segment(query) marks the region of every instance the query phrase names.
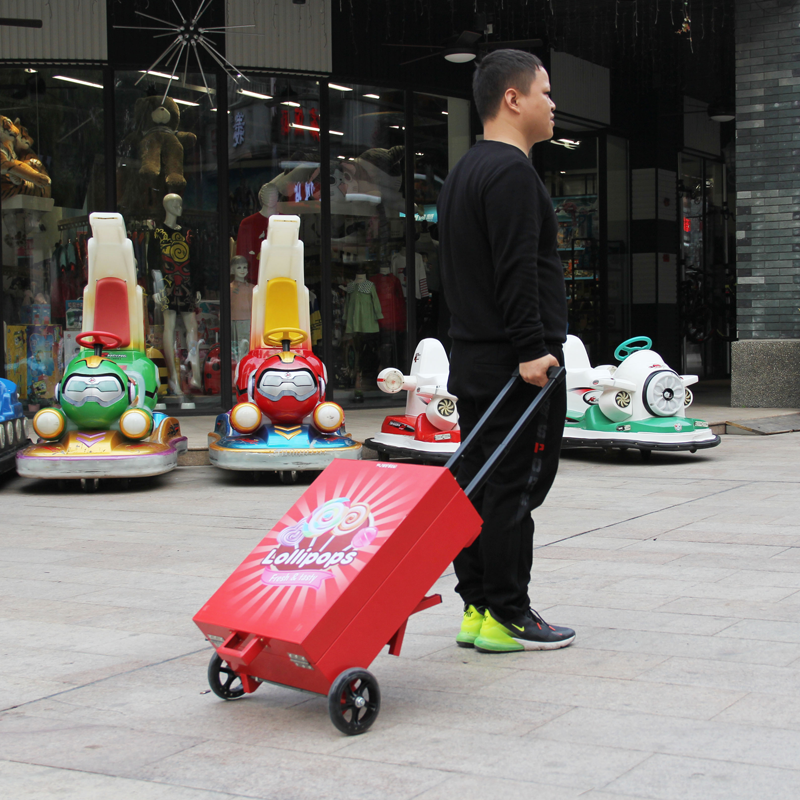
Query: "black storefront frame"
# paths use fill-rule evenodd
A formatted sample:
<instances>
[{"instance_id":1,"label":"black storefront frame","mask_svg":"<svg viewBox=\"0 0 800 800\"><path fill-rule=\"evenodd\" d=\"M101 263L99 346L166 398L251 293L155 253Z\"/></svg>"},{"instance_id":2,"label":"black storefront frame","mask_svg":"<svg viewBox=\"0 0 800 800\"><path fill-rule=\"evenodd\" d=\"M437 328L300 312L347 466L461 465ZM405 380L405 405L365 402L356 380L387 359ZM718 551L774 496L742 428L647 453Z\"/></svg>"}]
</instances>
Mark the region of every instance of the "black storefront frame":
<instances>
[{"instance_id":1,"label":"black storefront frame","mask_svg":"<svg viewBox=\"0 0 800 800\"><path fill-rule=\"evenodd\" d=\"M229 410L233 404L230 289L227 279L229 255L227 232L230 224L228 202L228 132L227 113L218 113L216 119L217 155L217 204L219 231L217 256L220 272L220 350L221 382L218 408L210 413ZM413 120L415 95L427 92L356 78L308 74L307 79L319 81L320 99L320 181L324 187L330 184L330 127L324 121L329 119L330 109L328 82L333 80L382 88L400 89L403 93L405 163L404 168L405 196L405 244L407 253L415 253L415 224L414 183L415 161ZM140 65L48 60L6 63L0 61L0 68L80 67L101 69L103 78L103 146L105 172L104 181L106 213L117 213L117 147L115 73L120 70L137 69ZM320 204L321 226L320 266L323 285L330 286L332 281L330 196L322 191ZM333 343L329 335L333 322L333 301L328 292L322 292L320 307L323 329L323 363L333 364ZM416 348L416 304L409 301L406 305L406 336L405 363L397 366L405 369L411 364ZM220 68L206 71L215 77L217 109L228 110L227 76ZM244 73L261 77L274 77L291 74L281 70L249 70L245 68ZM180 409L179 416L208 416L209 409ZM0 376L6 376L6 342L4 336L0 353ZM336 390L332 381L328 381L328 400L335 400ZM456 93L448 93L444 96L472 100ZM475 128L471 124L469 133L470 141L474 141ZM0 302L0 330L4 321ZM2 301L2 281L0 281L0 301Z\"/></svg>"}]
</instances>

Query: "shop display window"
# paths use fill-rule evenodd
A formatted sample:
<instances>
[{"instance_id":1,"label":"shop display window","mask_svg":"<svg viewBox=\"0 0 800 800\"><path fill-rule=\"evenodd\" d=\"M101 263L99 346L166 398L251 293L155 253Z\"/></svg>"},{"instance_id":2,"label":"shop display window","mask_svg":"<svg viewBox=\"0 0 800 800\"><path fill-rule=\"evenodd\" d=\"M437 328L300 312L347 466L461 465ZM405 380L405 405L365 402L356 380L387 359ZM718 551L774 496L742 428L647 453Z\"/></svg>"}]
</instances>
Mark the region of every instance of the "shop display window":
<instances>
[{"instance_id":1,"label":"shop display window","mask_svg":"<svg viewBox=\"0 0 800 800\"><path fill-rule=\"evenodd\" d=\"M102 70L67 67L0 68L0 147L3 156L2 193L2 312L6 375L19 386L19 395L27 415L54 403L55 388L76 348L75 339L81 328L83 288L86 284L88 213L103 209L105 202L104 128Z\"/></svg>"},{"instance_id":2,"label":"shop display window","mask_svg":"<svg viewBox=\"0 0 800 800\"><path fill-rule=\"evenodd\" d=\"M333 363L327 366L338 401L363 402L365 398L383 400L375 379L383 368L405 364L407 301L419 296L424 275L420 257L409 270L405 248L405 199L404 92L356 84L330 84L331 226L331 294L333 302Z\"/></svg>"},{"instance_id":3,"label":"shop display window","mask_svg":"<svg viewBox=\"0 0 800 800\"><path fill-rule=\"evenodd\" d=\"M539 157L543 160L545 180L558 221L558 251L562 262L568 305L568 333L578 336L582 340L593 363L611 360L614 347L629 335L628 303L629 291L629 221L627 144L623 139L590 132L557 132L551 141L540 146ZM604 156L605 170L600 169L601 152Z\"/></svg>"},{"instance_id":4,"label":"shop display window","mask_svg":"<svg viewBox=\"0 0 800 800\"><path fill-rule=\"evenodd\" d=\"M681 154L678 186L680 201L680 277L678 289L678 312L681 330L684 369L689 373L707 377L726 377L730 372L730 342L736 338L735 263L730 256L734 252L732 215L728 206L727 177L723 163L688 154Z\"/></svg>"},{"instance_id":5,"label":"shop display window","mask_svg":"<svg viewBox=\"0 0 800 800\"><path fill-rule=\"evenodd\" d=\"M123 215L136 258L138 278L146 296L145 334L149 356L159 365L161 375L160 401L168 411L183 409L217 410L220 402L219 228L217 174L215 76L188 73L185 82L167 74L146 73L142 70L115 73L117 210Z\"/></svg>"},{"instance_id":6,"label":"shop display window","mask_svg":"<svg viewBox=\"0 0 800 800\"><path fill-rule=\"evenodd\" d=\"M575 134L569 137L555 136L548 147L546 181L558 222L558 251L562 262L569 309L569 332L582 339L591 358L597 354L600 309L599 220L597 148L597 138Z\"/></svg>"},{"instance_id":7,"label":"shop display window","mask_svg":"<svg viewBox=\"0 0 800 800\"><path fill-rule=\"evenodd\" d=\"M304 277L309 293L312 349L321 357L323 332L321 311L322 287L320 248L321 233L320 128L320 89L318 81L306 78L247 75L249 80L238 85L229 81L228 134L230 249L231 354L233 371L249 349L251 309L253 286L258 282L260 249L268 231L270 217L276 214L291 214L300 216L300 235L304 249Z\"/></svg>"},{"instance_id":8,"label":"shop display window","mask_svg":"<svg viewBox=\"0 0 800 800\"><path fill-rule=\"evenodd\" d=\"M422 261L426 284L426 294L416 300L416 341L426 338L438 338L448 351L451 343L448 334L449 316L443 296L439 274L438 215L437 205L439 194L450 169L469 148L469 104L467 100L417 93L414 96L414 153L415 252Z\"/></svg>"}]
</instances>

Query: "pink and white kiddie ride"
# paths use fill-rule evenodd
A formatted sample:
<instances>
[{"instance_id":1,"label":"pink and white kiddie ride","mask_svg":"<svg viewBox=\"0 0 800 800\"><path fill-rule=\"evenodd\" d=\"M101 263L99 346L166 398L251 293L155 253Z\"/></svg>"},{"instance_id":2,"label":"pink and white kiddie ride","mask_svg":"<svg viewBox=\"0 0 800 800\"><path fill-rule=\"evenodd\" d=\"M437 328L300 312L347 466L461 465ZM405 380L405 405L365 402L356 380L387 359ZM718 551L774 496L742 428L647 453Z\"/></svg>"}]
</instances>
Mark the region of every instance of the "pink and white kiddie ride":
<instances>
[{"instance_id":1,"label":"pink and white kiddie ride","mask_svg":"<svg viewBox=\"0 0 800 800\"><path fill-rule=\"evenodd\" d=\"M457 398L448 392L449 362L440 340L429 338L419 342L413 359L410 376L403 375L397 368L387 368L379 373L377 381L380 389L389 394L396 394L403 390L407 392L405 414L386 416L379 434L365 441L365 445L377 451L381 460L389 460L391 456L416 458L430 462L445 462L456 450L462 439L458 425Z\"/></svg>"},{"instance_id":2,"label":"pink and white kiddie ride","mask_svg":"<svg viewBox=\"0 0 800 800\"><path fill-rule=\"evenodd\" d=\"M637 337L627 340L616 348L615 357L621 362L618 366L606 365L592 368L583 343L577 337L569 335L564 347L568 400L567 417L562 445L566 448L573 447L627 448L639 449L644 458L654 450L680 451L714 447L720 443L720 438L712 432L705 421L686 417L686 411L694 398L688 387L698 381L697 376L678 374L667 365L659 354L651 349L652 341L647 337Z\"/></svg>"}]
</instances>

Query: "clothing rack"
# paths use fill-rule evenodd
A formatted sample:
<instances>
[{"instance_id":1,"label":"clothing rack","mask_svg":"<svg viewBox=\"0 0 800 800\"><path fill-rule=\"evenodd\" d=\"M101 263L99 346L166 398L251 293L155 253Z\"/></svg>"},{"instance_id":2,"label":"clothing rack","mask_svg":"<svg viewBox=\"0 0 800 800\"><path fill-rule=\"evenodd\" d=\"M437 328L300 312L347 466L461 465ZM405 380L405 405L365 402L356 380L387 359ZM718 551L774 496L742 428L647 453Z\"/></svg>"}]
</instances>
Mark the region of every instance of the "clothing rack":
<instances>
[{"instance_id":1,"label":"clothing rack","mask_svg":"<svg viewBox=\"0 0 800 800\"><path fill-rule=\"evenodd\" d=\"M58 230L61 231L72 229L86 228L89 226L89 219L88 215L84 215L68 218L64 218L58 221L57 226Z\"/></svg>"}]
</instances>

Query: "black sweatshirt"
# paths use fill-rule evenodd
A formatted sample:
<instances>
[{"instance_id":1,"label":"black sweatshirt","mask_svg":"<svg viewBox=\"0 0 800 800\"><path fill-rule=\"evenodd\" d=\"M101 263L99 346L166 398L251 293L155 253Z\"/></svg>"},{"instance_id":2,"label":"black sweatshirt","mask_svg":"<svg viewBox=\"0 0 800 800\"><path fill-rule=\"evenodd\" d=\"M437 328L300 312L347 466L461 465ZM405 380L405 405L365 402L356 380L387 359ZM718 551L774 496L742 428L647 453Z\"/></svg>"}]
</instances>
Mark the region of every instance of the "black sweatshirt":
<instances>
[{"instance_id":1,"label":"black sweatshirt","mask_svg":"<svg viewBox=\"0 0 800 800\"><path fill-rule=\"evenodd\" d=\"M448 176L437 200L440 241L440 273L446 301L451 313L450 338L468 342L503 342L512 344L520 363L547 356L547 344L562 344L566 339L567 313L563 267L557 251L557 220L546 188L527 157L515 146L495 141L481 141L472 147L460 160Z\"/></svg>"}]
</instances>

